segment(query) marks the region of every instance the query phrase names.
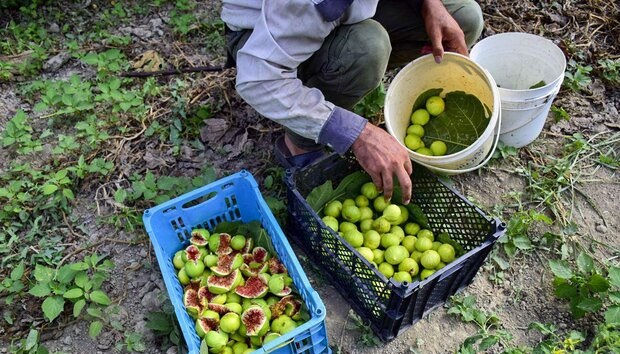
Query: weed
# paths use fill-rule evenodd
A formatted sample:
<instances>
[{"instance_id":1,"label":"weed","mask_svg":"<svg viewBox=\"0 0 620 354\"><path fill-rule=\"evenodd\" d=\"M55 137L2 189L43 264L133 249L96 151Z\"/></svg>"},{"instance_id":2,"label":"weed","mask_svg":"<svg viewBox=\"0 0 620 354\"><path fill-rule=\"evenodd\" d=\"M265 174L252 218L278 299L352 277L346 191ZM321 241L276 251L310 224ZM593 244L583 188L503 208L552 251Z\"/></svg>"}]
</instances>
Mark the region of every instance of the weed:
<instances>
[{"instance_id":1,"label":"weed","mask_svg":"<svg viewBox=\"0 0 620 354\"><path fill-rule=\"evenodd\" d=\"M374 334L369 324L368 324L363 320L354 312L351 309L349 312L349 317L353 322L354 327L351 329L357 329L360 333L359 341L363 345L369 347L373 347L381 344L381 340L376 336Z\"/></svg>"},{"instance_id":2,"label":"weed","mask_svg":"<svg viewBox=\"0 0 620 354\"><path fill-rule=\"evenodd\" d=\"M147 349L141 334L137 332L130 332L128 331L124 333L124 343L117 343L116 348L117 350L122 351L123 349L129 352L143 352Z\"/></svg>"},{"instance_id":3,"label":"weed","mask_svg":"<svg viewBox=\"0 0 620 354\"><path fill-rule=\"evenodd\" d=\"M50 323L62 313L66 302L72 304L74 318L78 318L84 309L92 319L89 331L89 335L94 338L99 335L103 327L103 321L104 317L102 309L111 304L111 300L101 288L113 266L112 262L101 258L96 253L85 257L83 261L70 264L63 265L56 269L37 264L34 269L33 275L36 282L30 287L28 294L40 298L45 298L41 307L45 317Z\"/></svg>"},{"instance_id":4,"label":"weed","mask_svg":"<svg viewBox=\"0 0 620 354\"><path fill-rule=\"evenodd\" d=\"M553 283L556 296L569 301L570 309L573 317L580 318L589 313L596 313L602 309L607 308L604 313L604 317L607 323L615 323L620 321L620 300L613 291L620 291L620 268L613 266L606 271L595 265L593 258L582 250L576 260L576 267L571 267L567 261L561 260L550 260L549 265L555 277ZM616 295L611 296L610 292Z\"/></svg>"},{"instance_id":5,"label":"weed","mask_svg":"<svg viewBox=\"0 0 620 354\"><path fill-rule=\"evenodd\" d=\"M379 124L381 120L381 114L383 109L386 93L383 81L379 86L366 95L360 102L355 105L353 109L355 113L367 118L375 124Z\"/></svg>"},{"instance_id":6,"label":"weed","mask_svg":"<svg viewBox=\"0 0 620 354\"><path fill-rule=\"evenodd\" d=\"M616 60L608 59L602 59L598 61L598 67L601 72L601 76L604 80L610 84L615 85L620 85L620 59L614 59Z\"/></svg>"},{"instance_id":7,"label":"weed","mask_svg":"<svg viewBox=\"0 0 620 354\"><path fill-rule=\"evenodd\" d=\"M584 66L572 59L568 63L568 67L565 73L565 79L562 85L575 92L578 92L586 90L592 81L590 75L592 68L590 65Z\"/></svg>"},{"instance_id":8,"label":"weed","mask_svg":"<svg viewBox=\"0 0 620 354\"><path fill-rule=\"evenodd\" d=\"M458 353L466 354L484 352L499 343L506 349L507 343L512 340L512 334L502 328L499 318L494 314L480 310L476 305L476 301L474 297L468 296L461 298L454 296L450 298L451 305L446 313L458 316L465 322L471 322L477 325L479 329L476 334L467 338L459 348Z\"/></svg>"},{"instance_id":9,"label":"weed","mask_svg":"<svg viewBox=\"0 0 620 354\"><path fill-rule=\"evenodd\" d=\"M554 115L554 118L556 123L562 120L569 121L571 117L570 116L562 107L557 107L559 106L552 105L551 107L551 111Z\"/></svg>"},{"instance_id":10,"label":"weed","mask_svg":"<svg viewBox=\"0 0 620 354\"><path fill-rule=\"evenodd\" d=\"M160 311L150 312L146 314L146 327L153 331L155 335L163 339L162 344L162 348L166 348L171 344L179 346L182 342L181 331L173 307L169 300L162 305L162 310Z\"/></svg>"},{"instance_id":11,"label":"weed","mask_svg":"<svg viewBox=\"0 0 620 354\"><path fill-rule=\"evenodd\" d=\"M16 344L13 340L8 349L10 353L15 354L47 354L49 353L48 349L44 346L40 344L40 335L38 330L34 329L30 329L28 336L24 339L19 340Z\"/></svg>"}]
</instances>

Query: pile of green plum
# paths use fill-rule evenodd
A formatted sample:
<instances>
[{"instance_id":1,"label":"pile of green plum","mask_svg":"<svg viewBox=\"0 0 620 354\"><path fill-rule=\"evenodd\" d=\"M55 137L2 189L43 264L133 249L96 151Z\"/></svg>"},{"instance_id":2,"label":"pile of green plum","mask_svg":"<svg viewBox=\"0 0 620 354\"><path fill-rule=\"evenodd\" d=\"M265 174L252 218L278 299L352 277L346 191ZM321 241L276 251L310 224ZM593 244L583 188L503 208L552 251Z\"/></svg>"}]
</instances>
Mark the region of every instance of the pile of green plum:
<instances>
[{"instance_id":1,"label":"pile of green plum","mask_svg":"<svg viewBox=\"0 0 620 354\"><path fill-rule=\"evenodd\" d=\"M405 206L387 201L377 189L373 182L368 182L361 187L360 194L355 197L342 200L334 200L327 203L321 211L322 220L327 226L341 235L343 239L353 247L385 276L400 282L412 282L416 280L423 280L456 259L455 249L451 244L439 242L432 230L420 228L420 225L410 220L409 210Z\"/></svg>"},{"instance_id":2,"label":"pile of green plum","mask_svg":"<svg viewBox=\"0 0 620 354\"><path fill-rule=\"evenodd\" d=\"M433 141L427 148L422 138L425 135L424 126L430 121L431 117L435 117L444 112L445 108L445 101L439 96L432 96L425 101L425 108L419 108L413 111L410 118L410 123L406 131L406 135L404 141L406 147L420 154L430 156L442 156L446 154L447 150L447 146L443 141L437 140Z\"/></svg>"}]
</instances>

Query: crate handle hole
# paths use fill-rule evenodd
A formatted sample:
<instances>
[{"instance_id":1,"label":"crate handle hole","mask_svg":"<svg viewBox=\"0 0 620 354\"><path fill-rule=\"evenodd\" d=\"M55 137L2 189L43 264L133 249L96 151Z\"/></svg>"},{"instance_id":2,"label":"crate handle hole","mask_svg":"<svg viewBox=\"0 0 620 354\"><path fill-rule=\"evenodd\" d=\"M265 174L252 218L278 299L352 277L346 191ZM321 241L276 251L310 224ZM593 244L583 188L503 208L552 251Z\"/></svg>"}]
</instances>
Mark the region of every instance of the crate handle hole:
<instances>
[{"instance_id":1,"label":"crate handle hole","mask_svg":"<svg viewBox=\"0 0 620 354\"><path fill-rule=\"evenodd\" d=\"M216 192L211 192L191 200L187 202L182 205L182 208L186 209L189 208L202 204L216 197L218 193Z\"/></svg>"},{"instance_id":2,"label":"crate handle hole","mask_svg":"<svg viewBox=\"0 0 620 354\"><path fill-rule=\"evenodd\" d=\"M172 212L176 210L176 206L175 206L168 208L163 211L163 214L166 214Z\"/></svg>"}]
</instances>

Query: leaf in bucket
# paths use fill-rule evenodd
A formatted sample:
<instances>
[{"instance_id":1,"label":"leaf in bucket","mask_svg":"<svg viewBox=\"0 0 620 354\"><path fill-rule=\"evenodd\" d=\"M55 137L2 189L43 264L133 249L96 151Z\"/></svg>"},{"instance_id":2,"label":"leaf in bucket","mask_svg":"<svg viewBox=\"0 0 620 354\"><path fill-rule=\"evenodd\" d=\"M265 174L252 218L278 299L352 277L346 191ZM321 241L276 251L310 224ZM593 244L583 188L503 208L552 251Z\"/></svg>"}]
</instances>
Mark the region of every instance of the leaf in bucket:
<instances>
[{"instance_id":1,"label":"leaf in bucket","mask_svg":"<svg viewBox=\"0 0 620 354\"><path fill-rule=\"evenodd\" d=\"M529 87L529 89L534 89L538 88L543 87L547 84L546 83L544 80L542 80Z\"/></svg>"},{"instance_id":2,"label":"leaf in bucket","mask_svg":"<svg viewBox=\"0 0 620 354\"><path fill-rule=\"evenodd\" d=\"M488 112L478 98L473 95L460 91L456 91L446 94L444 99L445 103L445 111L436 117L434 117L424 126L425 134L422 138L427 147L435 140L443 141L448 147L446 154L451 154L459 151L473 144L483 133L488 125L490 116L487 115Z\"/></svg>"},{"instance_id":3,"label":"leaf in bucket","mask_svg":"<svg viewBox=\"0 0 620 354\"><path fill-rule=\"evenodd\" d=\"M430 89L426 91L419 95L414 104L412 110L412 112L420 108L425 108L426 102L430 97L436 96L440 96L440 95L443 90L442 88L437 88L433 89Z\"/></svg>"}]
</instances>

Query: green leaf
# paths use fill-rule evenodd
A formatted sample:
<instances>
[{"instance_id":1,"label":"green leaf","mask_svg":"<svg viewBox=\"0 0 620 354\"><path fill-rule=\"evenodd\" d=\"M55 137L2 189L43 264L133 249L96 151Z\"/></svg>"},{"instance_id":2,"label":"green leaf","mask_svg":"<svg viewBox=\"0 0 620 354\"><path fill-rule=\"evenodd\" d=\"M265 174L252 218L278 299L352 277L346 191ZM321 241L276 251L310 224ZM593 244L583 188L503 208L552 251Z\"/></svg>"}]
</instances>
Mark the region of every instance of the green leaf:
<instances>
[{"instance_id":1,"label":"green leaf","mask_svg":"<svg viewBox=\"0 0 620 354\"><path fill-rule=\"evenodd\" d=\"M609 268L609 272L608 272L611 285L615 287L616 288L620 288L620 268L615 266L613 266Z\"/></svg>"},{"instance_id":2,"label":"green leaf","mask_svg":"<svg viewBox=\"0 0 620 354\"><path fill-rule=\"evenodd\" d=\"M71 269L70 265L63 265L58 271L56 275L56 280L64 284L68 284L74 279L76 272L75 270Z\"/></svg>"},{"instance_id":3,"label":"green leaf","mask_svg":"<svg viewBox=\"0 0 620 354\"><path fill-rule=\"evenodd\" d=\"M73 299L78 298L83 296L83 290L79 288L74 288L67 291L63 294L63 297L69 299Z\"/></svg>"},{"instance_id":4,"label":"green leaf","mask_svg":"<svg viewBox=\"0 0 620 354\"><path fill-rule=\"evenodd\" d=\"M620 306L611 306L604 314L605 320L607 324L620 324Z\"/></svg>"},{"instance_id":5,"label":"green leaf","mask_svg":"<svg viewBox=\"0 0 620 354\"><path fill-rule=\"evenodd\" d=\"M532 249L532 244L530 239L525 235L515 235L512 239L512 241L515 246L516 247L521 250L528 250Z\"/></svg>"},{"instance_id":6,"label":"green leaf","mask_svg":"<svg viewBox=\"0 0 620 354\"><path fill-rule=\"evenodd\" d=\"M554 292L557 297L565 299L569 299L573 298L578 295L577 294L577 289L573 286L569 284L565 283L563 283L555 286L555 290Z\"/></svg>"},{"instance_id":7,"label":"green leaf","mask_svg":"<svg viewBox=\"0 0 620 354\"><path fill-rule=\"evenodd\" d=\"M596 298L585 298L579 302L577 306L578 308L588 312L595 312L599 310L602 306L602 302L600 299Z\"/></svg>"},{"instance_id":8,"label":"green leaf","mask_svg":"<svg viewBox=\"0 0 620 354\"><path fill-rule=\"evenodd\" d=\"M330 201L347 197L353 197L358 195L362 185L371 180L367 174L361 171L356 171L343 178L336 189L333 189L332 182L330 179L321 185L314 188L308 195L306 199L309 205L317 212L318 212L322 209L324 205Z\"/></svg>"},{"instance_id":9,"label":"green leaf","mask_svg":"<svg viewBox=\"0 0 620 354\"><path fill-rule=\"evenodd\" d=\"M490 335L482 340L479 345L479 350L481 351L485 351L493 346L499 341L498 337L494 335Z\"/></svg>"},{"instance_id":10,"label":"green leaf","mask_svg":"<svg viewBox=\"0 0 620 354\"><path fill-rule=\"evenodd\" d=\"M70 189L66 188L65 187L62 191L63 195L68 199L70 200L74 200L75 198L74 194L73 193Z\"/></svg>"},{"instance_id":11,"label":"green leaf","mask_svg":"<svg viewBox=\"0 0 620 354\"><path fill-rule=\"evenodd\" d=\"M577 259L577 264L579 271L583 273L590 274L594 269L594 262L592 258L586 253L582 251L578 256Z\"/></svg>"},{"instance_id":12,"label":"green leaf","mask_svg":"<svg viewBox=\"0 0 620 354\"><path fill-rule=\"evenodd\" d=\"M103 305L108 305L112 302L109 298L103 291L99 290L94 290L90 295L91 300L96 303Z\"/></svg>"},{"instance_id":13,"label":"green leaf","mask_svg":"<svg viewBox=\"0 0 620 354\"><path fill-rule=\"evenodd\" d=\"M44 195L49 195L57 191L58 190L58 186L53 184L47 184L42 187L42 191Z\"/></svg>"},{"instance_id":14,"label":"green leaf","mask_svg":"<svg viewBox=\"0 0 620 354\"><path fill-rule=\"evenodd\" d=\"M76 302L75 303L73 309L73 316L76 318L81 314L82 310L86 304L86 300L85 299L81 299Z\"/></svg>"},{"instance_id":15,"label":"green leaf","mask_svg":"<svg viewBox=\"0 0 620 354\"><path fill-rule=\"evenodd\" d=\"M549 263L552 272L558 277L564 279L569 279L573 277L573 274L567 263L567 262L560 260L550 260Z\"/></svg>"},{"instance_id":16,"label":"green leaf","mask_svg":"<svg viewBox=\"0 0 620 354\"><path fill-rule=\"evenodd\" d=\"M102 311L99 309L95 307L89 306L86 311L87 311L88 314L93 317L103 319L104 315Z\"/></svg>"},{"instance_id":17,"label":"green leaf","mask_svg":"<svg viewBox=\"0 0 620 354\"><path fill-rule=\"evenodd\" d=\"M39 338L39 334L37 330L33 329L31 329L27 337L25 344L25 349L28 351L32 350L38 344Z\"/></svg>"},{"instance_id":18,"label":"green leaf","mask_svg":"<svg viewBox=\"0 0 620 354\"><path fill-rule=\"evenodd\" d=\"M89 279L86 273L82 271L76 273L74 282L75 282L76 285L83 289L84 289L86 284L88 283Z\"/></svg>"},{"instance_id":19,"label":"green leaf","mask_svg":"<svg viewBox=\"0 0 620 354\"><path fill-rule=\"evenodd\" d=\"M74 263L70 264L71 269L76 271L85 270L89 269L89 265L87 263L83 262L76 262L78 263Z\"/></svg>"},{"instance_id":20,"label":"green leaf","mask_svg":"<svg viewBox=\"0 0 620 354\"><path fill-rule=\"evenodd\" d=\"M427 216L419 205L412 203L409 204L405 206L408 210L410 214L410 218L422 228L426 229L430 229L431 228L429 224Z\"/></svg>"},{"instance_id":21,"label":"green leaf","mask_svg":"<svg viewBox=\"0 0 620 354\"><path fill-rule=\"evenodd\" d=\"M89 336L94 339L95 338L98 336L103 328L103 323L99 321L92 321L89 327Z\"/></svg>"},{"instance_id":22,"label":"green leaf","mask_svg":"<svg viewBox=\"0 0 620 354\"><path fill-rule=\"evenodd\" d=\"M28 293L36 297L43 297L49 295L51 292L51 290L48 284L49 283L38 283L32 287L29 291Z\"/></svg>"},{"instance_id":23,"label":"green leaf","mask_svg":"<svg viewBox=\"0 0 620 354\"><path fill-rule=\"evenodd\" d=\"M128 194L126 190L121 188L122 189L118 189L114 194L114 200L118 203L124 203L128 195Z\"/></svg>"},{"instance_id":24,"label":"green leaf","mask_svg":"<svg viewBox=\"0 0 620 354\"><path fill-rule=\"evenodd\" d=\"M308 195L306 199L311 208L317 212L328 202L330 201L334 191L332 185L332 180L328 180L321 185L314 188Z\"/></svg>"},{"instance_id":25,"label":"green leaf","mask_svg":"<svg viewBox=\"0 0 620 354\"><path fill-rule=\"evenodd\" d=\"M432 117L428 123L424 126L425 133L423 139L426 146L430 146L432 142L436 140L443 141L448 147L446 154L451 154L459 151L471 145L482 135L489 123L490 119L485 108L478 98L473 95L460 91L446 93L445 100L445 111L436 117Z\"/></svg>"},{"instance_id":26,"label":"green leaf","mask_svg":"<svg viewBox=\"0 0 620 354\"><path fill-rule=\"evenodd\" d=\"M595 273L589 279L587 284L591 291L596 292L604 292L608 290L609 288L609 284L608 280L599 274Z\"/></svg>"},{"instance_id":27,"label":"green leaf","mask_svg":"<svg viewBox=\"0 0 620 354\"><path fill-rule=\"evenodd\" d=\"M35 266L34 275L35 279L39 282L45 282L45 283L49 282L53 279L54 275L54 270L48 267L38 264Z\"/></svg>"},{"instance_id":28,"label":"green leaf","mask_svg":"<svg viewBox=\"0 0 620 354\"><path fill-rule=\"evenodd\" d=\"M11 271L10 275L10 279L13 280L19 280L21 279L23 275L25 270L25 266L23 262L21 262Z\"/></svg>"},{"instance_id":29,"label":"green leaf","mask_svg":"<svg viewBox=\"0 0 620 354\"><path fill-rule=\"evenodd\" d=\"M64 306L64 298L60 296L55 296L53 297L49 297L44 300L42 304L42 309L46 318L47 318L49 322L53 321L54 319L58 317L63 310Z\"/></svg>"}]
</instances>

